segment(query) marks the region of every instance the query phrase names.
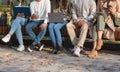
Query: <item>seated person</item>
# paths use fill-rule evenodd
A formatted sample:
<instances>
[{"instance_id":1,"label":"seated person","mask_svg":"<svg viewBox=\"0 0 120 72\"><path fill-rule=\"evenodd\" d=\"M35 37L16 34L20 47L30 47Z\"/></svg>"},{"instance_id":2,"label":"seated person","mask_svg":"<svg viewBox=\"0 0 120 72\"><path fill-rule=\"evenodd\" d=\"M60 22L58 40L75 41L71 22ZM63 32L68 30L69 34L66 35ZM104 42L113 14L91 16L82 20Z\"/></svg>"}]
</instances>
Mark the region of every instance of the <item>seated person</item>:
<instances>
[{"instance_id":1,"label":"seated person","mask_svg":"<svg viewBox=\"0 0 120 72\"><path fill-rule=\"evenodd\" d=\"M120 0L115 0L111 1L108 3L112 5L109 7L109 10L112 15L112 18L114 22L115 26L116 27L120 27ZM118 22L119 22L119 23L118 24Z\"/></svg>"},{"instance_id":2,"label":"seated person","mask_svg":"<svg viewBox=\"0 0 120 72\"><path fill-rule=\"evenodd\" d=\"M29 52L32 52L36 47L34 46L38 45L40 49L44 47L42 46L41 48L40 42L44 36L46 32L48 19L48 13L52 12L51 11L51 9L50 0L36 0L32 1L30 5L31 15L31 20L26 26L26 30L29 35L32 39L33 43L29 46L27 47L29 48L27 48ZM39 34L37 36L33 31L33 29L37 27L39 26L41 30Z\"/></svg>"},{"instance_id":3,"label":"seated person","mask_svg":"<svg viewBox=\"0 0 120 72\"><path fill-rule=\"evenodd\" d=\"M59 52L64 50L63 46L62 45L62 39L60 31L61 29L66 27L66 23L67 25L70 20L70 12L69 7L70 9L70 4L71 4L69 0L59 0L61 1L54 4L57 4L52 7L54 7L53 10L54 13L63 13L65 16L65 21L63 22L54 23L50 23L48 26L48 29L50 36L53 46L53 53L56 54ZM62 3L61 4L61 5L58 4Z\"/></svg>"},{"instance_id":4,"label":"seated person","mask_svg":"<svg viewBox=\"0 0 120 72\"><path fill-rule=\"evenodd\" d=\"M25 49L22 36L21 27L21 26L26 24L27 20L27 19L24 18L24 14L22 13L18 13L15 19L13 20L12 20L11 24L11 28L9 32L6 36L2 38L2 41L6 42L5 43L9 42L10 39L14 32L15 32L17 38L19 43L19 48L18 46L17 51L23 51ZM17 6L28 6L30 4L30 0L13 0L12 2L11 0L11 5L12 7ZM26 3L26 1L27 1L27 2Z\"/></svg>"},{"instance_id":5,"label":"seated person","mask_svg":"<svg viewBox=\"0 0 120 72\"><path fill-rule=\"evenodd\" d=\"M108 39L114 39L114 32L115 30L113 21L111 17L111 14L109 12L109 7L116 5L115 3L117 3L113 0L111 0L107 1L109 0L103 1L104 0L99 0L97 6L98 7L97 10L98 14L97 12L97 23L94 27L93 32L93 48L91 52L88 56L91 57L93 57L97 55L98 54L98 50L100 50L103 44L102 37L103 37L103 33L104 33L104 36ZM103 32L105 32L106 30L106 33ZM111 1L113 2L110 2ZM108 32L110 33L107 33Z\"/></svg>"},{"instance_id":6,"label":"seated person","mask_svg":"<svg viewBox=\"0 0 120 72\"><path fill-rule=\"evenodd\" d=\"M95 15L96 11L96 5L94 0L73 0L72 5L72 14L73 22L69 24L67 24L67 27L66 25L68 33L70 37L73 47L74 46L73 50L72 50L74 55L78 57L79 57L82 50L83 50L83 46L86 38L89 27L92 25L92 21ZM75 30L77 27L80 31L79 38L77 38Z\"/></svg>"}]
</instances>

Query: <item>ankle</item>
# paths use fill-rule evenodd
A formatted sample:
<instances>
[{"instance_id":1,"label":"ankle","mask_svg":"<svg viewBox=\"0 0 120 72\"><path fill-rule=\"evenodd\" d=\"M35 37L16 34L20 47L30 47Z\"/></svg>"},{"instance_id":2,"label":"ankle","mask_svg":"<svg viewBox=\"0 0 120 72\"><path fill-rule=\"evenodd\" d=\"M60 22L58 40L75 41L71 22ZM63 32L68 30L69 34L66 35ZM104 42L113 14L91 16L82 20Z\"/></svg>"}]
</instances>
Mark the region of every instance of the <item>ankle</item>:
<instances>
[{"instance_id":1,"label":"ankle","mask_svg":"<svg viewBox=\"0 0 120 72\"><path fill-rule=\"evenodd\" d=\"M82 46L76 45L78 48L84 48Z\"/></svg>"},{"instance_id":2,"label":"ankle","mask_svg":"<svg viewBox=\"0 0 120 72\"><path fill-rule=\"evenodd\" d=\"M11 37L11 34L10 34L5 35Z\"/></svg>"},{"instance_id":3,"label":"ankle","mask_svg":"<svg viewBox=\"0 0 120 72\"><path fill-rule=\"evenodd\" d=\"M102 39L97 39L97 41L102 41Z\"/></svg>"},{"instance_id":4,"label":"ankle","mask_svg":"<svg viewBox=\"0 0 120 72\"><path fill-rule=\"evenodd\" d=\"M38 43L34 42L33 41L32 45L36 45Z\"/></svg>"},{"instance_id":5,"label":"ankle","mask_svg":"<svg viewBox=\"0 0 120 72\"><path fill-rule=\"evenodd\" d=\"M22 44L18 45L21 46L25 46Z\"/></svg>"}]
</instances>

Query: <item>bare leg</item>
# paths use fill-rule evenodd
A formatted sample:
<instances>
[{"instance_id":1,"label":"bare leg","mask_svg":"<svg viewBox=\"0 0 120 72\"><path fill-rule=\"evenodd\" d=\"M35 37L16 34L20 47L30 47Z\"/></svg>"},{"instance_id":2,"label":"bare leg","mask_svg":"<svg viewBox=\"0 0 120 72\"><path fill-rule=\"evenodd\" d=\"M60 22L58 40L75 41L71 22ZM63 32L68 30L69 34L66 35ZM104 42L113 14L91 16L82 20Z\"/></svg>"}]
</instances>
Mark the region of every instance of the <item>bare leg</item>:
<instances>
[{"instance_id":1,"label":"bare leg","mask_svg":"<svg viewBox=\"0 0 120 72\"><path fill-rule=\"evenodd\" d=\"M103 33L103 31L98 31L97 36L98 34L97 44L96 49L99 50L100 50L102 45L103 45L102 37Z\"/></svg>"},{"instance_id":2,"label":"bare leg","mask_svg":"<svg viewBox=\"0 0 120 72\"><path fill-rule=\"evenodd\" d=\"M95 40L93 43L93 48L91 52L88 56L88 57L92 58L96 56L97 56L98 53L96 49L97 44L96 46L97 42Z\"/></svg>"}]
</instances>

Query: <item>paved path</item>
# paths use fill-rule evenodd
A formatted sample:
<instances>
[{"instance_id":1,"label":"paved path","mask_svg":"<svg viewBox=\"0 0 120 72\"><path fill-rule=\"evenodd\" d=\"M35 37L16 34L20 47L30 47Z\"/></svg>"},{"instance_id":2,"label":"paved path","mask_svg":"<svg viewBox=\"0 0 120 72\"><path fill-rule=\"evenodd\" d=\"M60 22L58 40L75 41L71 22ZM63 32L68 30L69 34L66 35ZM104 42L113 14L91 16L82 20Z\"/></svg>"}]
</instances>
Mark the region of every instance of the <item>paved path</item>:
<instances>
[{"instance_id":1,"label":"paved path","mask_svg":"<svg viewBox=\"0 0 120 72\"><path fill-rule=\"evenodd\" d=\"M18 52L14 49L16 48L8 48L10 47L0 45L0 72L120 72L120 52L118 51L101 51L99 55L95 58L93 59L89 58L85 55L81 55L80 57L75 57L70 54L71 53L55 55L50 53L48 49L50 48L46 48L44 51L38 52L39 51L31 53L30 53L26 51L20 52ZM89 51L86 52L89 53Z\"/></svg>"}]
</instances>

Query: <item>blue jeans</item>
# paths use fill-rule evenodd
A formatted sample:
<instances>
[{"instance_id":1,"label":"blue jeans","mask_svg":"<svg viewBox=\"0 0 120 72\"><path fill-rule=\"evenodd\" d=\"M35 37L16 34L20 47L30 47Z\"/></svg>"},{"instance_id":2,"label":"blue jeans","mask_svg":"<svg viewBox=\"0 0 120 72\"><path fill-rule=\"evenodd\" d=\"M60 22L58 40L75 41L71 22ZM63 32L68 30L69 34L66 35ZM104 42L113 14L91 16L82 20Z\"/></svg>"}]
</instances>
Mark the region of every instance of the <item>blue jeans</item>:
<instances>
[{"instance_id":1,"label":"blue jeans","mask_svg":"<svg viewBox=\"0 0 120 72\"><path fill-rule=\"evenodd\" d=\"M36 21L33 21L29 22L26 26L26 30L29 35L35 43L39 43L42 39L44 36L46 32L47 27L43 30L36 36L36 35L33 31L32 29L36 28L37 26L42 24L44 21L45 20L40 20Z\"/></svg>"},{"instance_id":2,"label":"blue jeans","mask_svg":"<svg viewBox=\"0 0 120 72\"><path fill-rule=\"evenodd\" d=\"M27 19L20 17L15 17L17 18L13 20L11 26L10 32L9 32L12 36L15 31L15 33L17 38L20 45L24 44L23 43L22 33L21 30L21 26L26 24L27 20Z\"/></svg>"},{"instance_id":3,"label":"blue jeans","mask_svg":"<svg viewBox=\"0 0 120 72\"><path fill-rule=\"evenodd\" d=\"M53 44L59 43L58 44L62 45L62 39L60 31L60 29L64 28L68 22L67 21L63 23L56 23L58 24L52 23L50 23L48 27L48 29L50 36L51 39Z\"/></svg>"}]
</instances>

